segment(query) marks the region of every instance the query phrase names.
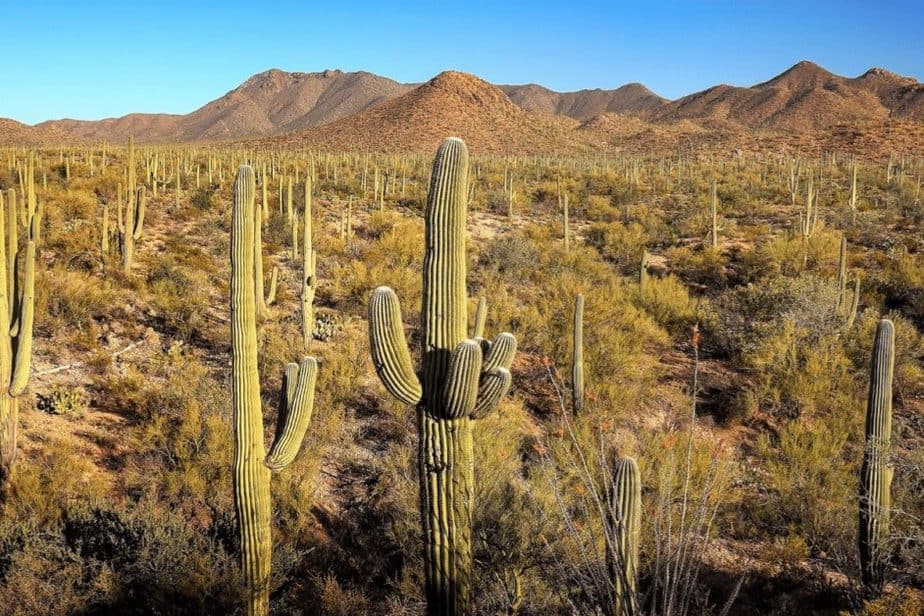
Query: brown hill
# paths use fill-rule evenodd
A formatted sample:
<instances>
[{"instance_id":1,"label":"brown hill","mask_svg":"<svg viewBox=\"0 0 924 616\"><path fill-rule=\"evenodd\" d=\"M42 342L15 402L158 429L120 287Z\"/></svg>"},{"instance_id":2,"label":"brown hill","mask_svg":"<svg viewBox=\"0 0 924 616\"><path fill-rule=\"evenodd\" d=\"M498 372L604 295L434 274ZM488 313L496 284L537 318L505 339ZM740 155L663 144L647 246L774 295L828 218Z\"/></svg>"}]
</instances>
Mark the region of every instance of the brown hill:
<instances>
[{"instance_id":1,"label":"brown hill","mask_svg":"<svg viewBox=\"0 0 924 616\"><path fill-rule=\"evenodd\" d=\"M639 83L630 83L613 90L589 89L572 92L559 93L536 84L499 86L510 98L516 104L525 110L564 115L583 121L589 120L604 113L618 113L622 114L654 111L669 102Z\"/></svg>"},{"instance_id":2,"label":"brown hill","mask_svg":"<svg viewBox=\"0 0 924 616\"><path fill-rule=\"evenodd\" d=\"M771 80L751 87L717 86L679 99L645 114L646 118L656 122L673 121L682 119L724 121L736 123L748 128L803 131L854 122L881 122L893 117L921 118L924 99L920 85L913 79L898 76L879 69L874 69L855 79L838 76L810 62L801 62Z\"/></svg>"},{"instance_id":3,"label":"brown hill","mask_svg":"<svg viewBox=\"0 0 924 616\"><path fill-rule=\"evenodd\" d=\"M402 96L330 124L261 142L265 146L279 145L317 147L332 149L398 151L429 151L448 135L460 136L478 153L529 153L579 150L589 147L592 139L574 130L578 123L568 118L524 111L514 103L501 89L467 73L447 71Z\"/></svg>"},{"instance_id":4,"label":"brown hill","mask_svg":"<svg viewBox=\"0 0 924 616\"><path fill-rule=\"evenodd\" d=\"M36 128L56 131L81 141L99 141L122 142L133 136L140 141L160 141L169 140L176 132L182 115L135 113L117 118L111 118L95 121L67 119L47 121L36 125Z\"/></svg>"},{"instance_id":5,"label":"brown hill","mask_svg":"<svg viewBox=\"0 0 924 616\"><path fill-rule=\"evenodd\" d=\"M413 87L365 72L345 73L336 69L315 73L291 73L273 69L253 76L233 90L187 115L137 114L97 121L62 120L46 122L40 126L52 127L84 140L124 141L130 134L143 141L172 141L176 142L231 139L263 136L320 125L363 110L384 100L397 96Z\"/></svg>"},{"instance_id":6,"label":"brown hill","mask_svg":"<svg viewBox=\"0 0 924 616\"><path fill-rule=\"evenodd\" d=\"M37 145L54 140L61 141L66 141L66 136L58 131L54 129L35 126L30 126L8 118L0 118L0 145Z\"/></svg>"}]
</instances>

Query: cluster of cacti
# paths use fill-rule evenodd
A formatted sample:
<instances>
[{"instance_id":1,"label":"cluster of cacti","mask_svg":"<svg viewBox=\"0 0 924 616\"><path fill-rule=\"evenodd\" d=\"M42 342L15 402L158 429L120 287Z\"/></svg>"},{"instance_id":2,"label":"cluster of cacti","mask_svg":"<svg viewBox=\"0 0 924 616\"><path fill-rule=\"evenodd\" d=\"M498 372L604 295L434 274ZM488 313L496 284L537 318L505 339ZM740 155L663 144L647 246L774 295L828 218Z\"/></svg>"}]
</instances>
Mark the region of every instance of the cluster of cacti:
<instances>
[{"instance_id":1,"label":"cluster of cacti","mask_svg":"<svg viewBox=\"0 0 924 616\"><path fill-rule=\"evenodd\" d=\"M471 614L473 585L471 520L474 494L472 422L495 408L511 384L510 368L515 352L516 338L505 332L492 341L466 338L467 318L465 228L468 157L466 146L460 139L448 138L441 145L434 160L425 215L425 244L420 372L414 370L403 327L398 298L390 288L380 286L372 294L369 309L370 342L375 369L387 390L404 403L418 406L420 506L423 531L426 592L429 614Z\"/></svg>"},{"instance_id":2,"label":"cluster of cacti","mask_svg":"<svg viewBox=\"0 0 924 616\"><path fill-rule=\"evenodd\" d=\"M0 238L6 238L6 243L0 240L0 382L3 386L0 396L0 486L5 486L11 475L16 456L17 442L19 399L28 384L32 355L35 283L36 250L40 225L40 209L35 206L34 180L30 169L28 193L28 236L23 257L19 262L19 238L15 197L11 198L6 208L0 200Z\"/></svg>"},{"instance_id":3,"label":"cluster of cacti","mask_svg":"<svg viewBox=\"0 0 924 616\"><path fill-rule=\"evenodd\" d=\"M608 499L606 545L606 556L608 573L613 585L613 616L634 616L639 614L639 606L637 588L639 541L641 525L641 479L635 459L628 457L617 459L613 467Z\"/></svg>"},{"instance_id":4,"label":"cluster of cacti","mask_svg":"<svg viewBox=\"0 0 924 616\"><path fill-rule=\"evenodd\" d=\"M865 442L859 493L859 549L862 584L869 592L879 592L883 587L890 524L891 495L890 490L893 471L890 463L892 410L892 384L894 361L894 325L890 320L882 319L878 325L873 345L865 431Z\"/></svg>"},{"instance_id":5,"label":"cluster of cacti","mask_svg":"<svg viewBox=\"0 0 924 616\"><path fill-rule=\"evenodd\" d=\"M254 232L256 219L254 206L255 182L253 170L248 166L241 166L238 172L233 191L231 246L231 331L232 335L233 485L242 556L242 569L247 588L246 613L251 614L268 614L271 550L270 525L271 517L270 494L270 473L284 468L294 460L300 448L313 411L317 364L313 357L304 357L299 365L290 363L286 368L281 388L275 437L268 454L265 449L262 407L257 359L256 305L254 280L255 258Z\"/></svg>"},{"instance_id":6,"label":"cluster of cacti","mask_svg":"<svg viewBox=\"0 0 924 616\"><path fill-rule=\"evenodd\" d=\"M338 318L337 315L330 313L324 313L317 315L314 319L314 323L312 335L313 339L321 341L325 341L332 337L343 329L343 324L342 319Z\"/></svg>"}]
</instances>

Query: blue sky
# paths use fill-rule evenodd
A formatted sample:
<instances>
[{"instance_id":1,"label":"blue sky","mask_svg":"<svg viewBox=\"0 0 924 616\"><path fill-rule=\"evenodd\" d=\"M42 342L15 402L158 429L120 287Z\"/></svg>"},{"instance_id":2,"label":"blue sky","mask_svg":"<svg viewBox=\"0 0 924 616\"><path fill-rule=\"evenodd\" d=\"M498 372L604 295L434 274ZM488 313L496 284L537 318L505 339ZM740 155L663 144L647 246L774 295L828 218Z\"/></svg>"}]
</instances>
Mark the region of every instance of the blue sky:
<instances>
[{"instance_id":1,"label":"blue sky","mask_svg":"<svg viewBox=\"0 0 924 616\"><path fill-rule=\"evenodd\" d=\"M187 113L226 92L254 73L274 67L293 71L366 70L406 82L424 81L444 69L467 70L495 83L540 83L554 89L611 88L637 80L664 96L674 98L721 82L745 86L768 79L801 59L809 59L837 73L854 76L875 65L924 80L924 2L789 1L619 2L519 2L358 2L254 2L133 2L0 0L0 55L4 60L0 115L29 123L64 117L95 119L133 112Z\"/></svg>"}]
</instances>

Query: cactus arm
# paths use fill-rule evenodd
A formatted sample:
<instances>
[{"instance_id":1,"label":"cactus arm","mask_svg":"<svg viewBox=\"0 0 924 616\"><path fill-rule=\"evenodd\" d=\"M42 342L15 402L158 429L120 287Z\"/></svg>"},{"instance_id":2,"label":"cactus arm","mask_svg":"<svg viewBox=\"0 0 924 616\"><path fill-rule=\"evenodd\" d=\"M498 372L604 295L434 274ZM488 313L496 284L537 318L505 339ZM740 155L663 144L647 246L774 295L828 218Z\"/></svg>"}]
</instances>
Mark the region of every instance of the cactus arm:
<instances>
[{"instance_id":1,"label":"cactus arm","mask_svg":"<svg viewBox=\"0 0 924 616\"><path fill-rule=\"evenodd\" d=\"M482 374L481 380L479 386L477 403L473 409L471 415L472 419L478 419L483 417L496 408L500 401L506 394L510 387L512 382L512 376L510 371L504 367L497 367L488 372Z\"/></svg>"},{"instance_id":2,"label":"cactus arm","mask_svg":"<svg viewBox=\"0 0 924 616\"><path fill-rule=\"evenodd\" d=\"M452 355L444 390L443 413L446 419L454 419L470 415L476 404L478 392L479 378L482 366L482 356L481 347L477 341L467 340L459 344Z\"/></svg>"},{"instance_id":3,"label":"cactus arm","mask_svg":"<svg viewBox=\"0 0 924 616\"><path fill-rule=\"evenodd\" d=\"M312 416L318 368L316 360L312 357L304 357L294 374L287 370L285 389L287 393L286 397L285 414L281 416L273 444L265 461L266 466L274 471L279 471L289 465L295 458L300 448Z\"/></svg>"},{"instance_id":4,"label":"cactus arm","mask_svg":"<svg viewBox=\"0 0 924 616\"><path fill-rule=\"evenodd\" d=\"M516 338L510 333L505 332L498 335L493 342L485 355L482 368L483 372L488 372L499 367L510 368L516 352L517 345Z\"/></svg>"},{"instance_id":5,"label":"cactus arm","mask_svg":"<svg viewBox=\"0 0 924 616\"><path fill-rule=\"evenodd\" d=\"M20 304L17 321L18 325L16 337L14 342L13 375L10 382L10 395L15 397L22 394L27 385L31 366L31 359L33 339L35 274L35 262L36 248L35 241L31 240L27 244L25 262L23 295Z\"/></svg>"},{"instance_id":6,"label":"cactus arm","mask_svg":"<svg viewBox=\"0 0 924 616\"><path fill-rule=\"evenodd\" d=\"M394 291L387 287L379 287L373 291L369 306L370 343L373 363L381 381L388 391L400 401L412 405L420 401L422 394L421 384L413 368L410 354L403 329L399 301Z\"/></svg>"},{"instance_id":7,"label":"cactus arm","mask_svg":"<svg viewBox=\"0 0 924 616\"><path fill-rule=\"evenodd\" d=\"M144 187L142 186L137 189L135 225L134 224L133 238L134 240L138 240L142 237L146 208L146 193Z\"/></svg>"}]
</instances>

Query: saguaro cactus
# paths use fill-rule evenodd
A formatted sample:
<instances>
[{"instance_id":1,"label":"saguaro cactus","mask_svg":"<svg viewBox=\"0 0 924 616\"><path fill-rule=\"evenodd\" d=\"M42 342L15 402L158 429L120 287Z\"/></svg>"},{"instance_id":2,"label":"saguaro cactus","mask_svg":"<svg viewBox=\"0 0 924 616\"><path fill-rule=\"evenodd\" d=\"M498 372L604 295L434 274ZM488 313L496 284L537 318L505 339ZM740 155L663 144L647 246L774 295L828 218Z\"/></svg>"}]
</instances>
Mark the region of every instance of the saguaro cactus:
<instances>
[{"instance_id":1,"label":"saguaro cactus","mask_svg":"<svg viewBox=\"0 0 924 616\"><path fill-rule=\"evenodd\" d=\"M641 500L641 481L638 467L634 458L624 457L615 461L609 498L607 549L607 562L614 589L613 602L613 616L634 616L639 613L637 595L637 579Z\"/></svg>"},{"instance_id":2,"label":"saguaro cactus","mask_svg":"<svg viewBox=\"0 0 924 616\"><path fill-rule=\"evenodd\" d=\"M584 372L583 349L583 324L584 298L583 294L578 294L575 301L573 319L572 365L572 394L573 410L576 415L582 410L584 397Z\"/></svg>"},{"instance_id":3,"label":"saguaro cactus","mask_svg":"<svg viewBox=\"0 0 924 616\"><path fill-rule=\"evenodd\" d=\"M875 593L881 591L884 581L884 567L890 523L890 488L893 472L889 462L892 418L892 382L894 362L894 326L890 320L884 319L879 322L874 341L866 421L864 455L861 471L859 497L859 548L862 583L868 592Z\"/></svg>"},{"instance_id":4,"label":"saguaro cactus","mask_svg":"<svg viewBox=\"0 0 924 616\"><path fill-rule=\"evenodd\" d=\"M32 215L29 227L29 236L23 262L23 274L21 282L17 277L16 254L18 245L15 212L11 208L9 218L0 207L0 239L8 234L10 247L0 240L0 337L0 381L3 385L3 390L0 394L0 486L5 486L10 478L16 457L19 399L27 386L31 367L31 356L33 337L36 244L35 238L39 221L37 215ZM9 247L14 250L8 262L6 251Z\"/></svg>"},{"instance_id":5,"label":"saguaro cactus","mask_svg":"<svg viewBox=\"0 0 924 616\"><path fill-rule=\"evenodd\" d=\"M257 359L256 311L254 281L255 252L254 247L254 175L250 166L242 166L238 172L233 191L231 250L232 393L233 415L233 488L242 555L242 569L247 588L245 609L248 615L262 615L268 613L268 605L271 553L270 522L270 473L284 468L296 458L313 411L317 364L313 357L303 357L300 365L292 363L287 365L283 378L275 439L267 456L264 446L263 420Z\"/></svg>"},{"instance_id":6,"label":"saguaro cactus","mask_svg":"<svg viewBox=\"0 0 924 616\"><path fill-rule=\"evenodd\" d=\"M313 247L312 234L312 199L311 194L312 186L310 173L306 175L305 188L304 223L302 259L303 274L301 294L303 348L307 350L314 336L315 320L313 303L315 295L316 283L316 252Z\"/></svg>"},{"instance_id":7,"label":"saguaro cactus","mask_svg":"<svg viewBox=\"0 0 924 616\"><path fill-rule=\"evenodd\" d=\"M441 145L434 160L425 214L421 355L420 371L415 373L404 333L398 298L390 288L380 286L372 293L369 310L370 341L374 367L387 390L404 403L418 405L420 506L423 531L426 591L429 614L451 616L471 613L472 570L471 519L473 504L473 465L472 421L483 416L496 406L511 384L510 368L517 343L510 333L501 333L493 342L482 339L466 339L467 318L465 232L468 155L465 144L458 138L448 138Z\"/></svg>"}]
</instances>

